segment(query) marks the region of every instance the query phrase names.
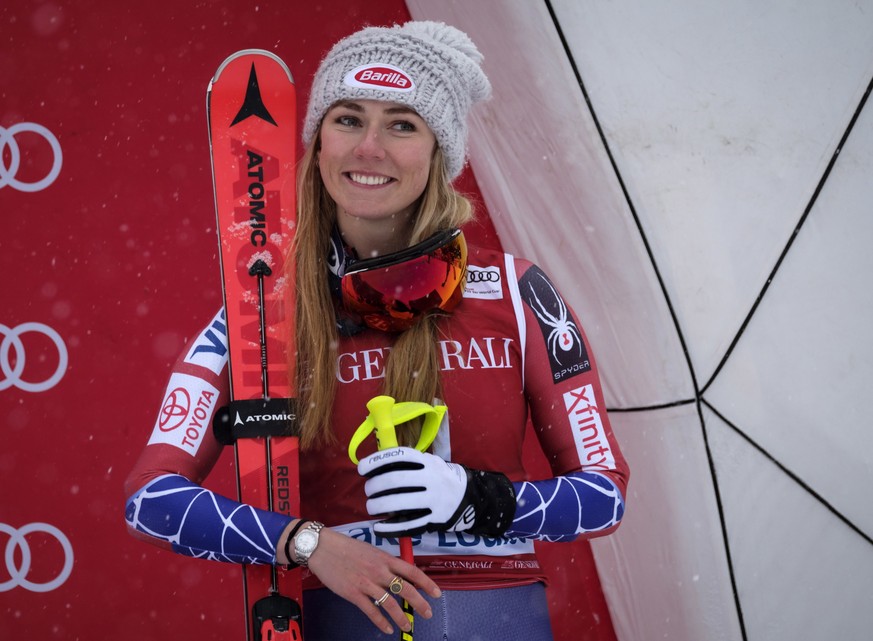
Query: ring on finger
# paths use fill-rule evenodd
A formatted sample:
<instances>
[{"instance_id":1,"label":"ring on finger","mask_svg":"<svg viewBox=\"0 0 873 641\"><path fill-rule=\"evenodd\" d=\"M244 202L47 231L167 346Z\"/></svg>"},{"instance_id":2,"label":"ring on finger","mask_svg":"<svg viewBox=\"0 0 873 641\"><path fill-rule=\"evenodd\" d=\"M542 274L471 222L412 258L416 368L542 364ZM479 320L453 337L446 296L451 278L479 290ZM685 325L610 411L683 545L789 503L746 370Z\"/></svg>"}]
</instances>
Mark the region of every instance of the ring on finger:
<instances>
[{"instance_id":1,"label":"ring on finger","mask_svg":"<svg viewBox=\"0 0 873 641\"><path fill-rule=\"evenodd\" d=\"M388 586L389 591L394 594L398 594L402 591L403 585L403 581L399 576L395 576L391 581Z\"/></svg>"},{"instance_id":2,"label":"ring on finger","mask_svg":"<svg viewBox=\"0 0 873 641\"><path fill-rule=\"evenodd\" d=\"M381 607L385 601L389 598L390 594L387 590L379 599L373 601L373 602L376 607Z\"/></svg>"}]
</instances>

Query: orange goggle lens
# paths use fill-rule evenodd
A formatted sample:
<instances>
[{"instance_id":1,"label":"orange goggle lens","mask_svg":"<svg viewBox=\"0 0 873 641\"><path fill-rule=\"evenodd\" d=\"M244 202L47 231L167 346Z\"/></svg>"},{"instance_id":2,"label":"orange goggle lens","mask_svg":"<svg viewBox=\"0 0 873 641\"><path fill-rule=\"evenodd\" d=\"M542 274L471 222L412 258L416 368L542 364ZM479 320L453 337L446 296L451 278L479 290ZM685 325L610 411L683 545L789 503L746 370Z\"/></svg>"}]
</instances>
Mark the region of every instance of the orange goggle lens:
<instances>
[{"instance_id":1,"label":"orange goggle lens","mask_svg":"<svg viewBox=\"0 0 873 641\"><path fill-rule=\"evenodd\" d=\"M402 331L409 328L428 312L435 309L450 311L461 301L467 261L467 247L463 234L459 229L439 233L412 247L387 255L351 263L341 282L343 304L346 310L358 314L367 326L384 331Z\"/></svg>"}]
</instances>

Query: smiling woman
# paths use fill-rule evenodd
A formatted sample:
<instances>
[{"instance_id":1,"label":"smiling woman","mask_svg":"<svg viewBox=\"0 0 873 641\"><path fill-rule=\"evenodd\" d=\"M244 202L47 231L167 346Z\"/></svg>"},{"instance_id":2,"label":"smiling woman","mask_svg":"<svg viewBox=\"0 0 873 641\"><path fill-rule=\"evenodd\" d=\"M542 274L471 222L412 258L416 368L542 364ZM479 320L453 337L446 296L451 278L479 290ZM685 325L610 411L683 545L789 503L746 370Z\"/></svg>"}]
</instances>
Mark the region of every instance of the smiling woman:
<instances>
[{"instance_id":1,"label":"smiling woman","mask_svg":"<svg viewBox=\"0 0 873 641\"><path fill-rule=\"evenodd\" d=\"M441 23L413 22L391 28L369 27L337 43L323 60L313 82L303 136L307 148L299 165L295 256L297 299L294 342L300 435L301 518L293 518L239 504L199 487L221 450L210 433L197 455L165 448L143 457L129 501L132 530L147 522L155 529L137 529L183 553L240 562L307 565L310 573L303 600L307 641L327 639L379 639L395 625L408 632L413 619L417 641L475 638L504 641L551 641L544 570L539 567L533 540L564 541L610 534L623 519L628 468L611 431L595 361L578 319L542 270L521 258L467 245L460 227L472 219L471 203L451 186L465 165L467 117L473 105L491 95L478 50L465 34ZM401 418L391 452L362 451L355 464L344 454L376 407L391 407L427 406L437 420ZM529 418L551 466L551 478L527 481L522 448ZM191 372L185 374L220 394L219 406L227 395L226 373ZM167 523L183 524L162 538L155 531ZM436 435L432 447L418 442L421 434ZM237 540L223 536L230 529L240 534Z\"/></svg>"},{"instance_id":2,"label":"smiling woman","mask_svg":"<svg viewBox=\"0 0 873 641\"><path fill-rule=\"evenodd\" d=\"M340 101L327 112L320 130L320 148L316 156L324 186L337 207L337 224L345 241L356 249L362 257L370 257L397 250L405 246L411 236L414 212L427 182L436 139L424 120L409 107L396 103L368 100Z\"/></svg>"}]
</instances>

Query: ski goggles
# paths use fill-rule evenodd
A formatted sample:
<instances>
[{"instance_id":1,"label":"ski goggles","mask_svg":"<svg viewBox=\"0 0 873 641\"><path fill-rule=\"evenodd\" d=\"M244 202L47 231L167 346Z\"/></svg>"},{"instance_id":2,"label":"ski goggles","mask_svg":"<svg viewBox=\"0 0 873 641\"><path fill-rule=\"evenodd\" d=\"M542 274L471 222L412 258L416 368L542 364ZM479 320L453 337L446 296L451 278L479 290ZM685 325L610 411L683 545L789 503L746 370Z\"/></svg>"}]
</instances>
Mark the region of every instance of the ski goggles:
<instances>
[{"instance_id":1,"label":"ski goggles","mask_svg":"<svg viewBox=\"0 0 873 641\"><path fill-rule=\"evenodd\" d=\"M412 326L427 313L437 309L448 312L455 308L462 298L467 259L467 246L462 232L458 228L438 233L411 247L389 254L369 259L350 261L341 280L343 306L347 311L359 315L366 326L383 331L402 331Z\"/></svg>"}]
</instances>

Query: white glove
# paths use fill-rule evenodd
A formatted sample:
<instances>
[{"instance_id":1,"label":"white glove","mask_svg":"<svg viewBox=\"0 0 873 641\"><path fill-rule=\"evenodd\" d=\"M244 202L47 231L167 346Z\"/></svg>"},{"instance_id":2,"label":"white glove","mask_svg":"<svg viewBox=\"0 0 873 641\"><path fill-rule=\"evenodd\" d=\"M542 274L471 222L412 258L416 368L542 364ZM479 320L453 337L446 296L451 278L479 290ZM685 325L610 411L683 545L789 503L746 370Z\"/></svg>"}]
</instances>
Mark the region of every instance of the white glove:
<instances>
[{"instance_id":1,"label":"white glove","mask_svg":"<svg viewBox=\"0 0 873 641\"><path fill-rule=\"evenodd\" d=\"M367 498L366 507L369 514L375 517L391 515L388 519L377 523L374 528L377 534L392 536L417 534L432 528L439 529L467 529L473 525L472 521L466 522L455 515L464 497L467 486L467 474L463 466L447 462L437 456L407 447L400 447L377 452L363 459L358 466L358 473L368 478L364 485ZM450 522L454 518L460 522Z\"/></svg>"},{"instance_id":2,"label":"white glove","mask_svg":"<svg viewBox=\"0 0 873 641\"><path fill-rule=\"evenodd\" d=\"M365 484L367 512L375 518L388 516L374 525L374 531L381 536L413 536L426 531L470 531L491 536L500 536L511 524L515 511L515 496L511 483L503 474L468 470L465 466L445 461L437 456L406 447L400 447L377 452L363 459L358 466L358 473L368 478Z\"/></svg>"}]
</instances>

